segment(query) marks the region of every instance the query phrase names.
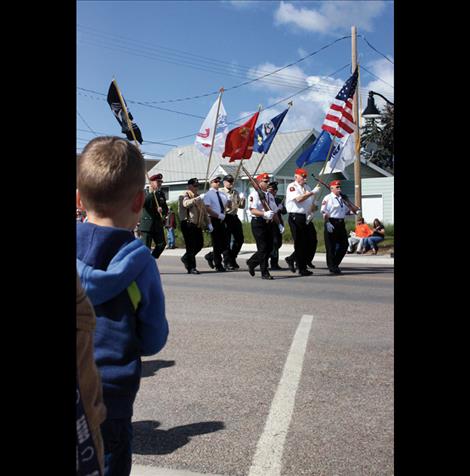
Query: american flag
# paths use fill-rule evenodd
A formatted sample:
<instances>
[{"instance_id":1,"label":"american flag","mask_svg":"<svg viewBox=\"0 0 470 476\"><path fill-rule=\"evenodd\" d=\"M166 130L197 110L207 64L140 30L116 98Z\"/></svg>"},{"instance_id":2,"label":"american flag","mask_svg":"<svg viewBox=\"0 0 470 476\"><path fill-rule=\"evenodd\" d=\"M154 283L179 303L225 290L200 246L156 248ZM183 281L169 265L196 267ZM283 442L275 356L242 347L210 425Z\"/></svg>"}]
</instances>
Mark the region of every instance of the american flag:
<instances>
[{"instance_id":1,"label":"american flag","mask_svg":"<svg viewBox=\"0 0 470 476\"><path fill-rule=\"evenodd\" d=\"M355 92L358 80L358 69L357 67L352 75L346 82L338 94L335 98L328 111L321 129L328 131L334 136L341 138L345 135L353 132L355 127L354 121L352 115L352 109L353 103L352 98Z\"/></svg>"}]
</instances>

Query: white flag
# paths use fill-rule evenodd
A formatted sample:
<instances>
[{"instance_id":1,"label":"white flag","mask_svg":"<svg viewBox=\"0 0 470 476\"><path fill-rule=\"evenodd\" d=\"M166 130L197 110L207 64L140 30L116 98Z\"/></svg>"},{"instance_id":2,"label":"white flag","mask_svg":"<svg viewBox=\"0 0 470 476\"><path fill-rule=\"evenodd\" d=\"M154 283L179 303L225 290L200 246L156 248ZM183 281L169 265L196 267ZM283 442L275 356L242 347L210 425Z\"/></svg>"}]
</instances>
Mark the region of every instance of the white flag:
<instances>
[{"instance_id":1,"label":"white flag","mask_svg":"<svg viewBox=\"0 0 470 476\"><path fill-rule=\"evenodd\" d=\"M324 174L342 172L345 177L348 178L345 172L346 167L354 162L355 158L355 138L353 134L347 136L344 142L340 141L335 145L325 169Z\"/></svg>"},{"instance_id":2,"label":"white flag","mask_svg":"<svg viewBox=\"0 0 470 476\"><path fill-rule=\"evenodd\" d=\"M196 136L195 145L198 150L202 152L205 156L209 156L212 143L212 138L214 134L213 130L216 117L218 103L219 99L217 99L214 103L202 125L200 131ZM213 153L220 155L223 153L225 146L225 140L228 133L228 126L226 121L227 115L221 99L215 134Z\"/></svg>"}]
</instances>

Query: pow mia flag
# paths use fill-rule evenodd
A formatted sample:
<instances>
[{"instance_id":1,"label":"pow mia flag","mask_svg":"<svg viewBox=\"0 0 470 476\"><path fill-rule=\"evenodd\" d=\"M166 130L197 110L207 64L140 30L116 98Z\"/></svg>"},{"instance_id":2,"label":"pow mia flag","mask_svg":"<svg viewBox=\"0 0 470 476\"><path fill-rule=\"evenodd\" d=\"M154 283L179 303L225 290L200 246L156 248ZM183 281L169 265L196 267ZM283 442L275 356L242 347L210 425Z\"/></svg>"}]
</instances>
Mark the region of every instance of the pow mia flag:
<instances>
[{"instance_id":1,"label":"pow mia flag","mask_svg":"<svg viewBox=\"0 0 470 476\"><path fill-rule=\"evenodd\" d=\"M107 97L107 101L114 115L121 126L121 132L125 134L128 140L133 141L134 139L132 133L129 129L122 106L120 101L118 92L114 81L112 81L109 88ZM124 104L127 110L128 115L136 138L141 145L143 141L140 129L133 121L133 117L127 107L127 105L125 101L123 97Z\"/></svg>"}]
</instances>

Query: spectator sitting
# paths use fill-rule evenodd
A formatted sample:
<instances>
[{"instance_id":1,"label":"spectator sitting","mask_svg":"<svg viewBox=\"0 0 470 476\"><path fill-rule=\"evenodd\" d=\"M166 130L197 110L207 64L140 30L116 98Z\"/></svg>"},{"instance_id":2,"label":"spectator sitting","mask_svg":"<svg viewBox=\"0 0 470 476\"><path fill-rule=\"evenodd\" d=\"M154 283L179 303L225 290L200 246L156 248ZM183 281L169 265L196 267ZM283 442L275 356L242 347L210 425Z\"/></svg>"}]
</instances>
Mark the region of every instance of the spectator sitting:
<instances>
[{"instance_id":1,"label":"spectator sitting","mask_svg":"<svg viewBox=\"0 0 470 476\"><path fill-rule=\"evenodd\" d=\"M372 254L376 255L378 248L377 244L385 239L385 230L383 225L380 220L376 218L373 223L373 234L367 238L364 239L364 253L371 249L372 249Z\"/></svg>"},{"instance_id":2,"label":"spectator sitting","mask_svg":"<svg viewBox=\"0 0 470 476\"><path fill-rule=\"evenodd\" d=\"M348 239L349 245L347 253L353 253L354 249L357 244L357 253L361 254L364 243L364 239L370 236L373 232L369 225L364 222L364 218L358 218L358 222L355 228L355 231L350 233L350 237Z\"/></svg>"}]
</instances>

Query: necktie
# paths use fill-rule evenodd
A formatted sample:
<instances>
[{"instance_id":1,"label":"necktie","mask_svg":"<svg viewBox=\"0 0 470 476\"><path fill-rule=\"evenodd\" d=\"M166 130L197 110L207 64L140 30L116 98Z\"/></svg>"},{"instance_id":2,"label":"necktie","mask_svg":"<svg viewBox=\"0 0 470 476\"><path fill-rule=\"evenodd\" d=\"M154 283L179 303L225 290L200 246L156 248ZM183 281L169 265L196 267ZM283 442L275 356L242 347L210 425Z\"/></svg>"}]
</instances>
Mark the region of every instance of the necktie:
<instances>
[{"instance_id":1,"label":"necktie","mask_svg":"<svg viewBox=\"0 0 470 476\"><path fill-rule=\"evenodd\" d=\"M224 213L224 206L221 199L218 191L216 192L220 207L220 211L223 215Z\"/></svg>"}]
</instances>

